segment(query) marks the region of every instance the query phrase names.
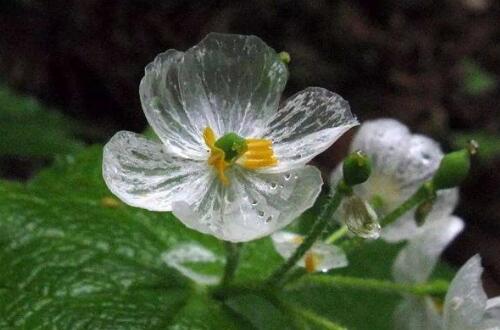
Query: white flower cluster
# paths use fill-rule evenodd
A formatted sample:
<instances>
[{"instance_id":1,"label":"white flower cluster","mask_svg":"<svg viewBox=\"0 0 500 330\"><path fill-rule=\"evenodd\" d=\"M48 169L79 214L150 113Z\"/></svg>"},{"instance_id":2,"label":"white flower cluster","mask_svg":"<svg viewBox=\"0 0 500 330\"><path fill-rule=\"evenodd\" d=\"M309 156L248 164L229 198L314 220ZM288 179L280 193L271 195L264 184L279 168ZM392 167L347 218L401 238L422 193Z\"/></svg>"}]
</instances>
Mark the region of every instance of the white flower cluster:
<instances>
[{"instance_id":1,"label":"white flower cluster","mask_svg":"<svg viewBox=\"0 0 500 330\"><path fill-rule=\"evenodd\" d=\"M276 52L257 37L212 33L198 44L184 52L170 50L157 56L146 68L139 89L144 114L160 141L153 141L131 132L118 132L104 147L103 175L108 188L126 204L154 211L171 211L188 227L224 240L235 242L248 241L272 234L272 239L277 252L288 259L304 241L304 236L280 230L312 206L321 190L322 182L319 170L306 164L315 156L330 147L345 131L359 124L350 111L348 103L338 95L321 88L309 88L294 95L278 107L288 76L287 66ZM444 154L431 138L411 133L406 126L392 119L379 119L364 123L352 141L351 151L361 150L371 161L371 175L366 182L354 185L335 216L344 222L352 233L365 238L382 238L390 242L408 240L407 246L398 255L393 268L395 282L410 284L424 283L428 280L444 248L463 228L462 220L451 215L458 198L457 189L439 190L423 226L416 225L414 209L406 213L395 222L382 228L377 221L398 207L434 175ZM500 297L488 300L482 288L480 259L476 256L469 260L460 270L451 284L442 312L432 298L407 296L396 312L396 329L444 329L463 330L500 329ZM194 281L209 285L217 284L220 279L218 275L197 272L189 267L189 263L223 263L212 252L193 243L173 247L163 255L166 263ZM317 240L296 264L309 272L328 271L349 264L342 248ZM331 184L334 188L344 176L340 165L331 175Z\"/></svg>"},{"instance_id":2,"label":"white flower cluster","mask_svg":"<svg viewBox=\"0 0 500 330\"><path fill-rule=\"evenodd\" d=\"M405 125L393 119L378 119L363 123L353 140L350 149L354 151L361 150L372 160L372 173L366 182L353 187L355 195L368 202L378 215L382 217L392 211L419 189L422 184L431 178L439 166L443 153L435 141L425 136L411 133ZM423 229L416 225L413 211L405 214L394 223L383 228L381 237L387 241L393 242L408 239L418 234ZM458 188L439 191L430 213L427 217L426 223L438 222L450 216L457 203L458 197ZM342 167L340 166L332 173L331 180L332 187L336 185L342 177ZM379 229L374 225L375 230Z\"/></svg>"}]
</instances>

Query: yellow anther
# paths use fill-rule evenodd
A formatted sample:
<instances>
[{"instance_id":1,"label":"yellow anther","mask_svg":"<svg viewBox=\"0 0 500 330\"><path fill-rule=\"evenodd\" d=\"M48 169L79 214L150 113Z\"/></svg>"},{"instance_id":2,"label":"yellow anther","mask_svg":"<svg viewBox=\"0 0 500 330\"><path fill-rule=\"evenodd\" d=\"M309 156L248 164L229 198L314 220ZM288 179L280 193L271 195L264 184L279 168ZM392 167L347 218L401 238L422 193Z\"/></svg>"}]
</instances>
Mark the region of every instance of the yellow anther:
<instances>
[{"instance_id":1,"label":"yellow anther","mask_svg":"<svg viewBox=\"0 0 500 330\"><path fill-rule=\"evenodd\" d=\"M242 166L248 169L258 169L273 166L277 164L278 162L274 154L272 147L272 143L270 140L262 139L246 139L247 147L247 151L244 153L239 162Z\"/></svg>"},{"instance_id":2,"label":"yellow anther","mask_svg":"<svg viewBox=\"0 0 500 330\"><path fill-rule=\"evenodd\" d=\"M307 252L304 259L305 263L305 267L307 272L311 273L316 271L319 263L319 259L317 255L315 253L311 252Z\"/></svg>"},{"instance_id":3,"label":"yellow anther","mask_svg":"<svg viewBox=\"0 0 500 330\"><path fill-rule=\"evenodd\" d=\"M264 139L245 139L233 133L228 133L218 139L211 127L206 127L203 132L203 137L206 144L210 150L210 155L208 159L208 164L212 166L216 169L219 178L224 185L228 185L229 181L224 172L235 162L241 166L248 169L259 169L276 165L278 162L274 154L271 141Z\"/></svg>"},{"instance_id":4,"label":"yellow anther","mask_svg":"<svg viewBox=\"0 0 500 330\"><path fill-rule=\"evenodd\" d=\"M203 137L207 146L209 147L211 152L210 156L208 160L208 164L215 167L217 171L217 174L219 178L224 185L228 185L229 181L225 173L226 169L230 164L225 161L225 152L221 149L215 146L216 138L215 134L211 128L208 127L203 130Z\"/></svg>"}]
</instances>

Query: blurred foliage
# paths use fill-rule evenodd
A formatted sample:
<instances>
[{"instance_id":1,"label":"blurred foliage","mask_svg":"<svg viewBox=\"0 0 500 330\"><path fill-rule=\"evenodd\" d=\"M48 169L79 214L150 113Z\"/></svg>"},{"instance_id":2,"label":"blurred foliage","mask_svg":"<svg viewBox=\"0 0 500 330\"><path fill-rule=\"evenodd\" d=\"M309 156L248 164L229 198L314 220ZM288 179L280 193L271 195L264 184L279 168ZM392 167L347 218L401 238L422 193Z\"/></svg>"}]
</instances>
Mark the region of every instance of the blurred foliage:
<instances>
[{"instance_id":1,"label":"blurred foliage","mask_svg":"<svg viewBox=\"0 0 500 330\"><path fill-rule=\"evenodd\" d=\"M296 315L291 315L266 297L245 293L235 295L226 301L214 299L207 288L191 283L163 262L162 254L181 243L195 243L224 258L221 242L212 237L187 229L172 214L152 212L127 206L114 198L104 184L101 172L102 147L95 146L73 156L59 157L52 167L43 171L27 184L0 181L0 315L9 329L41 328L108 328L271 329L279 322L282 328L294 329ZM279 295L295 305L353 329L387 329L391 327L392 312L399 299L397 295L315 286L291 289ZM391 264L400 246L373 241L349 255L351 266L333 273L338 274L385 279L391 279ZM268 237L245 245L241 255L241 266L236 273L236 284L264 279L281 261ZM449 272L441 272L441 276L449 277Z\"/></svg>"},{"instance_id":2,"label":"blurred foliage","mask_svg":"<svg viewBox=\"0 0 500 330\"><path fill-rule=\"evenodd\" d=\"M60 154L67 154L81 149L83 144L75 138L74 133L80 125L58 113L46 109L33 98L23 97L14 93L5 87L0 86L0 155L5 156L40 157L48 158Z\"/></svg>"},{"instance_id":3,"label":"blurred foliage","mask_svg":"<svg viewBox=\"0 0 500 330\"><path fill-rule=\"evenodd\" d=\"M500 158L500 136L486 132L482 131L475 131L471 132L459 132L453 133L453 142L455 149L464 148L470 140L474 140L479 143L478 157L481 161L488 162Z\"/></svg>"},{"instance_id":4,"label":"blurred foliage","mask_svg":"<svg viewBox=\"0 0 500 330\"><path fill-rule=\"evenodd\" d=\"M483 68L476 62L470 59L464 59L461 64L463 72L463 87L464 92L472 96L479 96L492 91L497 87L497 81L495 76Z\"/></svg>"}]
</instances>

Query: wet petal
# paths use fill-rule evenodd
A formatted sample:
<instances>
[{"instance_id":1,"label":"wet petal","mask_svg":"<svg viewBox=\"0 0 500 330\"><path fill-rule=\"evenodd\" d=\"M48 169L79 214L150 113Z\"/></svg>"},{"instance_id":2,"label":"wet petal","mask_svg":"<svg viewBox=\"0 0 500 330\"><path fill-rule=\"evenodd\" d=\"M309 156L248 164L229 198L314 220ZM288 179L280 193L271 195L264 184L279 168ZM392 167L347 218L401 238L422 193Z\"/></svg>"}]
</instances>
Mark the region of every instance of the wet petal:
<instances>
[{"instance_id":1,"label":"wet petal","mask_svg":"<svg viewBox=\"0 0 500 330\"><path fill-rule=\"evenodd\" d=\"M403 302L396 309L394 315L395 329L400 330L435 330L442 329L442 320L433 302L430 298L424 298L409 296L407 296Z\"/></svg>"},{"instance_id":2,"label":"wet petal","mask_svg":"<svg viewBox=\"0 0 500 330\"><path fill-rule=\"evenodd\" d=\"M359 124L352 114L348 104L341 96L322 88L313 87L300 92L289 98L285 103L271 119L268 128L263 137L273 142L273 149L278 159L279 164L268 171L280 171L284 169L300 166L310 161L313 157L322 152L330 146L344 133L350 128Z\"/></svg>"},{"instance_id":3,"label":"wet petal","mask_svg":"<svg viewBox=\"0 0 500 330\"><path fill-rule=\"evenodd\" d=\"M346 256L343 250L336 246L327 244L320 241L317 241L311 248L309 252L298 262L298 266L309 268L307 264L307 260L308 254L311 255L314 260L314 270L317 271L325 272L331 269L345 267L348 263ZM303 241L303 236L289 232L281 231L272 235L272 240L275 248L280 255L285 259L289 258Z\"/></svg>"},{"instance_id":4,"label":"wet petal","mask_svg":"<svg viewBox=\"0 0 500 330\"><path fill-rule=\"evenodd\" d=\"M162 258L167 265L175 269L185 276L189 278L197 283L205 285L214 285L219 283L220 279L220 275L216 275L217 273L221 273L223 269L223 263L221 259L211 251L202 246L195 243L182 243L176 246L162 254ZM207 272L207 268L210 269L218 268L215 272L211 273ZM210 264L210 268L206 266Z\"/></svg>"},{"instance_id":5,"label":"wet petal","mask_svg":"<svg viewBox=\"0 0 500 330\"><path fill-rule=\"evenodd\" d=\"M449 243L460 233L463 228L463 221L459 218L451 216L438 222L431 224L425 226L425 229L409 241L407 245L400 251L393 265L393 277L397 282L410 283L416 283L425 282L431 274L441 254Z\"/></svg>"},{"instance_id":6,"label":"wet petal","mask_svg":"<svg viewBox=\"0 0 500 330\"><path fill-rule=\"evenodd\" d=\"M312 206L321 189L322 182L320 173L316 168L308 166L282 173L265 174L246 170L235 166L226 171L230 182L228 186L224 186L217 180L204 187L199 187L198 193L182 202L175 203L173 209L175 215L189 227L212 235L224 240L237 242L253 240L270 234L286 226L307 209Z\"/></svg>"},{"instance_id":7,"label":"wet petal","mask_svg":"<svg viewBox=\"0 0 500 330\"><path fill-rule=\"evenodd\" d=\"M207 182L211 172L207 168L205 163L171 155L166 152L162 144L154 142L132 132L121 131L115 134L111 140L104 146L103 167L103 175L108 188L118 197L127 204L155 211L171 211L174 200L182 200L187 196L191 195L191 190L196 189L198 185L203 185Z\"/></svg>"},{"instance_id":8,"label":"wet petal","mask_svg":"<svg viewBox=\"0 0 500 330\"><path fill-rule=\"evenodd\" d=\"M191 116L196 118L198 129L202 130L208 126L215 130L217 136L231 131L243 137L259 137L266 121L276 111L281 94L287 81L288 73L286 66L280 59L276 52L257 37L238 35L210 33L206 38L185 53L182 67L179 74L180 88L184 108L188 110Z\"/></svg>"},{"instance_id":9,"label":"wet petal","mask_svg":"<svg viewBox=\"0 0 500 330\"><path fill-rule=\"evenodd\" d=\"M424 228L428 224L441 221L444 218L448 217L454 210L458 202L458 191L457 187L452 189L442 190L437 193L437 197L431 211L427 217L424 226L418 226L415 220L414 210L409 211L395 222L394 223L383 228L381 237L388 242L397 242L403 240L407 240L419 234Z\"/></svg>"},{"instance_id":10,"label":"wet petal","mask_svg":"<svg viewBox=\"0 0 500 330\"><path fill-rule=\"evenodd\" d=\"M375 212L369 204L358 196L354 194L353 195L345 197L341 204L338 214L339 218L344 222L352 233L358 236L369 239L377 239L380 235L381 227L378 221L378 218Z\"/></svg>"},{"instance_id":11,"label":"wet petal","mask_svg":"<svg viewBox=\"0 0 500 330\"><path fill-rule=\"evenodd\" d=\"M145 70L145 74L140 84L140 94L142 106L148 121L151 126L170 152L192 158L206 158L206 150L202 140L202 135L199 127L201 124L198 117L192 114L185 107L180 93L179 80L179 68L183 59L184 53L173 50L169 50L164 53L158 55L155 60L146 66Z\"/></svg>"},{"instance_id":12,"label":"wet petal","mask_svg":"<svg viewBox=\"0 0 500 330\"><path fill-rule=\"evenodd\" d=\"M444 311L443 315L446 329L474 329L478 327L484 315L487 303L487 297L483 289L481 278L483 270L481 263L481 259L479 255L475 255L464 264L459 270L451 283L445 299Z\"/></svg>"},{"instance_id":13,"label":"wet petal","mask_svg":"<svg viewBox=\"0 0 500 330\"><path fill-rule=\"evenodd\" d=\"M438 166L443 154L438 144L431 139L420 135L412 135L405 125L391 119L378 119L380 120L369 121L364 123L355 137L351 146L351 150L362 150L372 159L372 174L368 181L355 189L364 199L371 200L375 195L383 198L385 213L389 212L416 191L422 184L432 176Z\"/></svg>"}]
</instances>

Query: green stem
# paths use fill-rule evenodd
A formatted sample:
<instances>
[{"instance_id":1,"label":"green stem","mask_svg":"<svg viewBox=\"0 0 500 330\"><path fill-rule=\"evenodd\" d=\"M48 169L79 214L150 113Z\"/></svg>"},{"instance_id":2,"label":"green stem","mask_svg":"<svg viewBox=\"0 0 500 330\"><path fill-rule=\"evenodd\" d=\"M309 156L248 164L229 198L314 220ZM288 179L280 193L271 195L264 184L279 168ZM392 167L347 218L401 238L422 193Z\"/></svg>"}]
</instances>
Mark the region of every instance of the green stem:
<instances>
[{"instance_id":1,"label":"green stem","mask_svg":"<svg viewBox=\"0 0 500 330\"><path fill-rule=\"evenodd\" d=\"M312 246L322 233L324 230L331 216L337 209L345 193L345 188L341 187L345 184L340 183L334 195L326 204L318 218L314 224L309 234L305 237L303 242L294 252L291 257L287 260L266 280L266 284L272 286L279 286L282 279L296 264Z\"/></svg>"},{"instance_id":2,"label":"green stem","mask_svg":"<svg viewBox=\"0 0 500 330\"><path fill-rule=\"evenodd\" d=\"M366 278L361 278L337 275L336 276L324 275L309 275L290 285L289 288L293 288L314 285L325 285L335 287L355 289L378 291L389 293L410 294L419 296L434 295L444 295L447 291L449 284L446 280L436 280L431 282L414 284L396 283L391 281Z\"/></svg>"},{"instance_id":3,"label":"green stem","mask_svg":"<svg viewBox=\"0 0 500 330\"><path fill-rule=\"evenodd\" d=\"M302 307L287 303L283 305L285 305L287 309L293 313L293 314L301 316L305 320L310 322L321 328L329 330L346 330L347 328L335 323L330 320L319 315L312 311L307 309L303 309Z\"/></svg>"},{"instance_id":4,"label":"green stem","mask_svg":"<svg viewBox=\"0 0 500 330\"><path fill-rule=\"evenodd\" d=\"M428 199L433 197L435 193L434 189L431 182L426 182L411 196L404 202L402 204L380 220L380 224L383 226L389 225L413 208L419 205Z\"/></svg>"},{"instance_id":5,"label":"green stem","mask_svg":"<svg viewBox=\"0 0 500 330\"><path fill-rule=\"evenodd\" d=\"M226 250L226 263L223 277L221 281L221 286L226 287L232 280L235 274L238 264L239 260L240 250L241 244L224 241L224 246Z\"/></svg>"},{"instance_id":6,"label":"green stem","mask_svg":"<svg viewBox=\"0 0 500 330\"><path fill-rule=\"evenodd\" d=\"M325 242L328 244L332 244L334 243L345 236L349 231L346 225L343 225L329 236L326 240Z\"/></svg>"}]
</instances>

